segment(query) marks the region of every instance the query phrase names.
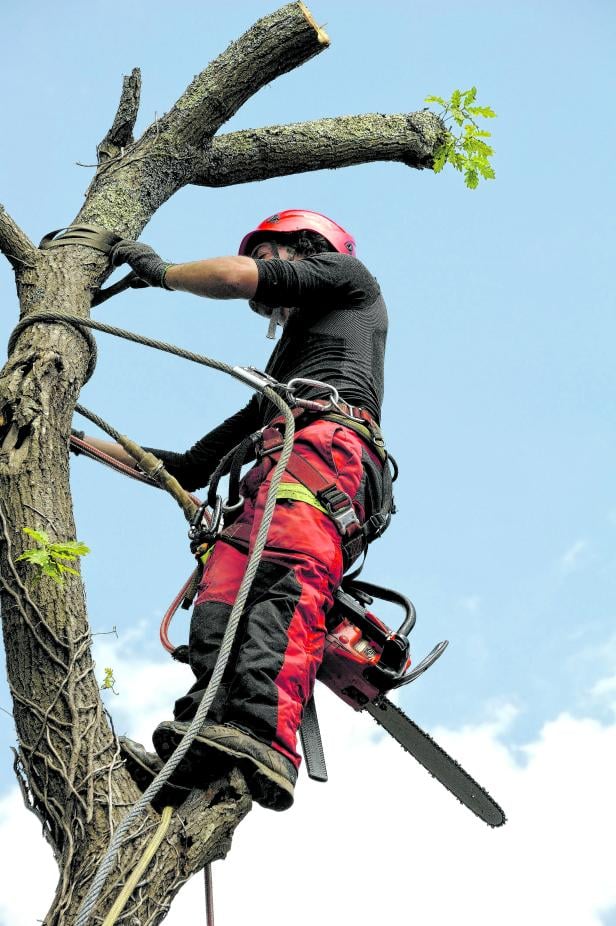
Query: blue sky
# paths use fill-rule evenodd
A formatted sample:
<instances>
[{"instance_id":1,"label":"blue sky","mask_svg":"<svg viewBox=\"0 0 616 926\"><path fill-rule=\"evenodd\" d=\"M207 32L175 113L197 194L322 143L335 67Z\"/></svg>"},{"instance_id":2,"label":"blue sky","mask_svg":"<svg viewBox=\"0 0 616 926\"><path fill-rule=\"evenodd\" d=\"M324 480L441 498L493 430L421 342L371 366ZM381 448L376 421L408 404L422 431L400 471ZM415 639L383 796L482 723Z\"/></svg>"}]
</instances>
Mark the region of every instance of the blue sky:
<instances>
[{"instance_id":1,"label":"blue sky","mask_svg":"<svg viewBox=\"0 0 616 926\"><path fill-rule=\"evenodd\" d=\"M379 279L390 313L384 428L401 470L396 496L399 512L386 537L371 550L365 576L400 588L413 598L419 614L412 647L419 658L440 638L450 639L450 649L424 679L404 694L402 704L425 728L443 728L463 750L463 731L491 731L472 771L503 801L497 762L490 782L490 748L505 750L521 777L563 732L563 765L575 765L575 738L593 730L594 745L612 740L616 702L614 409L613 177L614 7L608 2L487 3L355 3L317 0L309 6L333 39L329 50L262 90L229 124L236 128L363 112L406 112L422 108L424 96L477 86L479 102L494 107L495 180L470 193L454 171L417 173L397 164L375 164L219 190L185 189L161 209L141 236L171 262L234 252L244 232L274 210L299 206L325 212L354 232L359 256ZM3 11L2 110L0 200L34 241L73 218L93 171L75 164L90 162L113 117L123 74L138 64L144 73L140 131L171 105L192 77L274 3L110 2L103 5L23 3ZM150 660L154 679L168 677L157 643L157 620L191 567L181 516L167 499L78 458L71 464L78 534L94 550L84 565L93 630L118 629L120 650L104 649L102 658ZM115 426L147 444L181 450L248 399L248 391L216 374L100 335L98 368L81 399ZM140 291L119 297L94 312L96 317L235 362L264 365L270 347L262 322L241 303L215 303L177 294ZM579 914L560 913L561 924L606 924L616 900L613 883L602 892L589 884ZM0 341L6 342L18 315L7 261L0 264ZM12 795L10 717L0 712L0 797ZM130 679L118 677L119 696L110 706L131 731ZM503 773L502 787L515 807L520 794ZM185 682L175 674L166 701L170 705ZM6 687L0 687L0 707L11 710ZM428 912L422 922L441 925L439 914Z\"/></svg>"}]
</instances>

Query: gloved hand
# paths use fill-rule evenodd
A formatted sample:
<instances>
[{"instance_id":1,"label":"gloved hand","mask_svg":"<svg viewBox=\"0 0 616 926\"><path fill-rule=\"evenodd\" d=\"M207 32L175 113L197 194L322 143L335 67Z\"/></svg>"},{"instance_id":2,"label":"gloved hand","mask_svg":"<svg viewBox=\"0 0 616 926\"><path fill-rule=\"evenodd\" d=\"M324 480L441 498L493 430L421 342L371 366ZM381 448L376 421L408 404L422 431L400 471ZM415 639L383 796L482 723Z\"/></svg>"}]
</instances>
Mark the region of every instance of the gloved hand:
<instances>
[{"instance_id":1,"label":"gloved hand","mask_svg":"<svg viewBox=\"0 0 616 926\"><path fill-rule=\"evenodd\" d=\"M146 285L166 288L164 280L165 274L168 268L174 265L169 262L165 261L148 245L128 239L121 239L112 249L109 256L112 264L115 268L123 263L128 263L136 274Z\"/></svg>"}]
</instances>

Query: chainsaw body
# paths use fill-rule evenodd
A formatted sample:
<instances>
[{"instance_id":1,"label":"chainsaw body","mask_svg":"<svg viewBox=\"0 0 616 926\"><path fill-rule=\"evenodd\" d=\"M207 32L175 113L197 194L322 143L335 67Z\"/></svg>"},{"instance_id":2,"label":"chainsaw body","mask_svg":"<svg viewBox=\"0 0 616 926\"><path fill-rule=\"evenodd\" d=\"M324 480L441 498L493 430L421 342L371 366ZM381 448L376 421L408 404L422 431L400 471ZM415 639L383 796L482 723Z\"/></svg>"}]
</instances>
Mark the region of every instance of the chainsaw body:
<instances>
[{"instance_id":1,"label":"chainsaw body","mask_svg":"<svg viewBox=\"0 0 616 926\"><path fill-rule=\"evenodd\" d=\"M410 673L411 664L408 635L415 623L415 609L409 599L398 593L367 583L355 582L336 592L334 605L327 616L327 629L324 656L317 678L354 709L360 712L365 705L390 690L407 684L428 668L444 650L446 643L440 644ZM405 620L397 631L390 630L367 606L373 603L373 595L397 604L405 610Z\"/></svg>"}]
</instances>

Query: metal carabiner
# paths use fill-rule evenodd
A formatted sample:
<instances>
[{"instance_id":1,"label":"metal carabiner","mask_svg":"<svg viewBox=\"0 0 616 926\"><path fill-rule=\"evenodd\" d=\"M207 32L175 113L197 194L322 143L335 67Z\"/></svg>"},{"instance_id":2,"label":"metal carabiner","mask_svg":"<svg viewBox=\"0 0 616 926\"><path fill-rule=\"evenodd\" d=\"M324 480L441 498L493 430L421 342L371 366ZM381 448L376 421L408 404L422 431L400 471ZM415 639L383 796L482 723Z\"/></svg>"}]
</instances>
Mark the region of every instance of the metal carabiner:
<instances>
[{"instance_id":1,"label":"metal carabiner","mask_svg":"<svg viewBox=\"0 0 616 926\"><path fill-rule=\"evenodd\" d=\"M217 496L216 501L209 522L205 519L205 515L207 508L207 502L204 502L196 511L189 525L188 536L192 543L212 542L212 541L218 533L222 522L222 513L223 505L221 496Z\"/></svg>"},{"instance_id":2,"label":"metal carabiner","mask_svg":"<svg viewBox=\"0 0 616 926\"><path fill-rule=\"evenodd\" d=\"M222 506L222 513L226 515L241 509L243 506L245 501L244 496L240 495L238 501L232 505L228 504L229 500L228 497L225 501Z\"/></svg>"},{"instance_id":3,"label":"metal carabiner","mask_svg":"<svg viewBox=\"0 0 616 926\"><path fill-rule=\"evenodd\" d=\"M329 411L334 408L338 408L339 398L339 394L335 387L327 383L307 378L295 377L286 384L285 389L293 403L301 407L316 411ZM300 398L295 395L298 386L310 386L321 389L329 394L329 401L327 405L323 405L314 400Z\"/></svg>"}]
</instances>

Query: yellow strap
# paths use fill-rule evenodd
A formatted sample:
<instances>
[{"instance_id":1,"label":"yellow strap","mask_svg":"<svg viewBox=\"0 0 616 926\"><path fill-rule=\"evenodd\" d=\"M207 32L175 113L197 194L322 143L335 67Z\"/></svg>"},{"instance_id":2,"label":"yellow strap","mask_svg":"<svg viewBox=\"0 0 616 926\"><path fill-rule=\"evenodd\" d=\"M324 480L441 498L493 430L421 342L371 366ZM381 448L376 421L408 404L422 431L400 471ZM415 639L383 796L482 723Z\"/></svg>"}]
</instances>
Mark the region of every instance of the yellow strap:
<instances>
[{"instance_id":1,"label":"yellow strap","mask_svg":"<svg viewBox=\"0 0 616 926\"><path fill-rule=\"evenodd\" d=\"M122 912L131 895L160 845L170 825L173 808L168 806L163 809L159 826L144 852L137 866L133 871L103 922L102 926L113 926Z\"/></svg>"},{"instance_id":2,"label":"yellow strap","mask_svg":"<svg viewBox=\"0 0 616 926\"><path fill-rule=\"evenodd\" d=\"M299 483L294 483L282 482L279 486L277 493L277 499L287 499L295 501L300 501L308 504L327 515L328 513L324 506L320 504L315 495L305 486Z\"/></svg>"}]
</instances>

